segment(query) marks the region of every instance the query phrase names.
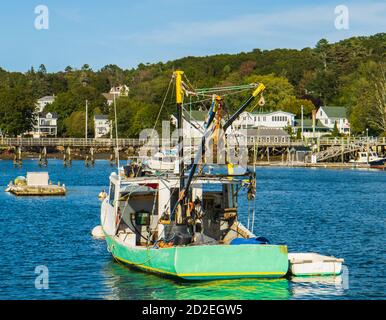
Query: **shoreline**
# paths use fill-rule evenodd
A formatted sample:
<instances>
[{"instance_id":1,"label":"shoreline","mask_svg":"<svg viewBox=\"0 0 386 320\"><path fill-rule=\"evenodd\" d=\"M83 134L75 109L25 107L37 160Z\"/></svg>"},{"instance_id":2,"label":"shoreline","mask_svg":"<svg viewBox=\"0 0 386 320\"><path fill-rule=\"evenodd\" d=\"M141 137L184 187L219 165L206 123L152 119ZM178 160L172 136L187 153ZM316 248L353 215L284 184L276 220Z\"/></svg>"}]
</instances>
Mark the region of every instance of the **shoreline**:
<instances>
[{"instance_id":1,"label":"shoreline","mask_svg":"<svg viewBox=\"0 0 386 320\"><path fill-rule=\"evenodd\" d=\"M254 166L264 168L311 168L334 169L358 169L363 170L365 169L375 171L386 171L386 166L383 168L372 168L366 164L340 163L329 162L317 163L290 162L274 161L266 162L268 161L259 161L254 163L252 162L248 163L249 168ZM94 157L94 161L110 161L109 154L99 154ZM52 160L63 161L62 154L51 154L47 156L47 161ZM23 158L23 161L29 160L34 161L39 161L39 154L33 154ZM0 161L12 161L14 160L12 155L8 156L0 155ZM85 161L85 157L80 155L76 155L74 154L72 158L73 161ZM121 157L121 161L126 161L128 157Z\"/></svg>"}]
</instances>

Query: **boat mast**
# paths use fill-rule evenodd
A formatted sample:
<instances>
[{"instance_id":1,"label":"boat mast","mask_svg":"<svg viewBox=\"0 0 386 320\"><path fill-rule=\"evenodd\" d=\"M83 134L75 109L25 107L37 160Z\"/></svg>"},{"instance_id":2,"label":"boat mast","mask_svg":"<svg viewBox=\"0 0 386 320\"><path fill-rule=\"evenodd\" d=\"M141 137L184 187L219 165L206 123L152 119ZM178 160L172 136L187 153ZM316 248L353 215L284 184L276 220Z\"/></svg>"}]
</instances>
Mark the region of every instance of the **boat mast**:
<instances>
[{"instance_id":1,"label":"boat mast","mask_svg":"<svg viewBox=\"0 0 386 320\"><path fill-rule=\"evenodd\" d=\"M252 94L243 104L229 120L224 124L223 129L223 130L225 134L227 130L246 108L250 105L253 100L265 90L265 88L264 84L260 83Z\"/></svg>"},{"instance_id":2,"label":"boat mast","mask_svg":"<svg viewBox=\"0 0 386 320\"><path fill-rule=\"evenodd\" d=\"M195 158L195 162L190 172L186 185L182 184L182 190L180 185L180 202L183 202L185 197L187 196L188 188L189 190L194 174L196 173L198 160L199 160L205 147L205 143L209 132L209 128L214 119L218 109L214 106L217 106L214 104L211 109L208 124L207 122L206 130L202 138L202 141L199 150L198 150ZM255 98L262 94L265 89L265 87L261 82L251 95L243 104L231 118L227 121L223 127L223 131L225 132L245 109L250 105ZM222 98L218 97L218 101L215 103L220 103Z\"/></svg>"},{"instance_id":3,"label":"boat mast","mask_svg":"<svg viewBox=\"0 0 386 320\"><path fill-rule=\"evenodd\" d=\"M115 125L116 141L116 156L117 160L118 174L119 175L120 160L119 151L119 145L118 128L117 110L116 101L116 99L115 92L113 97L114 97L113 101L114 107Z\"/></svg>"},{"instance_id":4,"label":"boat mast","mask_svg":"<svg viewBox=\"0 0 386 320\"><path fill-rule=\"evenodd\" d=\"M179 187L180 199L181 197L181 193L184 189L184 147L183 142L184 144L183 133L183 118L182 114L183 100L182 79L183 71L179 70L174 72L176 84L176 97L177 119L178 138L179 154L179 172L180 182ZM186 208L183 202L178 204L181 206L181 213L184 218L185 216Z\"/></svg>"}]
</instances>

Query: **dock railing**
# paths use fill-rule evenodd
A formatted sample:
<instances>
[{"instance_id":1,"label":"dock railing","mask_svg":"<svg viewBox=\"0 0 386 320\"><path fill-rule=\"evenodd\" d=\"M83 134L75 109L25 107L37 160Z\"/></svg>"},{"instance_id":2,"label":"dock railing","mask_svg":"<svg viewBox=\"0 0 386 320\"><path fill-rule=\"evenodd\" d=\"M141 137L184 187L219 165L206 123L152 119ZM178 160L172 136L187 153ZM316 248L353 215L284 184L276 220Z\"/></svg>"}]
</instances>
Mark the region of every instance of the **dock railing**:
<instances>
[{"instance_id":1,"label":"dock railing","mask_svg":"<svg viewBox=\"0 0 386 320\"><path fill-rule=\"evenodd\" d=\"M0 138L0 147L66 147L85 148L89 147L100 148L111 148L116 147L117 141L120 148L136 147L140 147L146 144L149 145L160 145L169 143L171 146L176 145L178 139L164 140L156 140L149 142L149 139L136 139L132 138L120 139L101 139L69 138ZM386 137L373 137L351 138L347 137L343 138L325 138L315 139L295 140L279 136L250 136L247 140L247 146L253 146L257 145L262 146L305 146L313 144L318 144L322 146L332 146L355 144L386 145ZM194 143L199 143L200 139L194 139Z\"/></svg>"}]
</instances>

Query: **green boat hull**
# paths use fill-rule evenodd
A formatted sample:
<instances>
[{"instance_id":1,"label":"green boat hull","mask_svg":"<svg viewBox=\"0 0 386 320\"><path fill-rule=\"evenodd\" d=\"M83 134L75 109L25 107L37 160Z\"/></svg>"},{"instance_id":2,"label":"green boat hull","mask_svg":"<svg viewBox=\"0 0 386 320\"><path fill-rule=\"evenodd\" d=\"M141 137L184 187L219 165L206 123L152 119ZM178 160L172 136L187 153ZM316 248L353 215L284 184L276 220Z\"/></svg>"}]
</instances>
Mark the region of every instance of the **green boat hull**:
<instances>
[{"instance_id":1,"label":"green boat hull","mask_svg":"<svg viewBox=\"0 0 386 320\"><path fill-rule=\"evenodd\" d=\"M213 245L191 246L175 247L158 249L142 247L130 247L122 243L118 240L107 236L106 239L109 250L114 258L130 266L138 268L148 272L157 273L162 275L175 277L186 280L204 280L227 279L252 278L277 278L284 277L288 271L288 254L287 247L282 245Z\"/></svg>"}]
</instances>

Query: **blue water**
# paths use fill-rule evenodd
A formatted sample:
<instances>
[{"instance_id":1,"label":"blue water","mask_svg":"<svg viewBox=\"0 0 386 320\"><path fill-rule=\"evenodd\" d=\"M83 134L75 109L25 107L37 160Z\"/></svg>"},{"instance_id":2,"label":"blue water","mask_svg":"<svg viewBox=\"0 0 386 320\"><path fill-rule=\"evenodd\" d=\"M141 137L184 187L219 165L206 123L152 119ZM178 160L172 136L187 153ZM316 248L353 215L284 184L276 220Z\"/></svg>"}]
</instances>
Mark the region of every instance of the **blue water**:
<instances>
[{"instance_id":1,"label":"blue water","mask_svg":"<svg viewBox=\"0 0 386 320\"><path fill-rule=\"evenodd\" d=\"M317 252L344 258L346 267L343 277L306 278L271 280L241 280L189 283L182 283L129 269L114 262L108 253L104 242L91 239L90 230L99 223L99 201L96 196L102 189L107 188L108 177L112 169L107 161L97 161L94 168L85 168L84 162L74 162L72 168L63 168L61 161L50 160L48 168L39 169L36 161L29 160L24 162L22 169L15 169L10 161L0 161L0 299L386 299L385 253L386 185L386 172L375 171L279 168L257 168L257 187L255 233L268 238L275 243L286 243L290 251ZM2 191L9 181L19 175L24 175L28 171L49 171L51 179L66 184L69 190L68 195L62 198L17 198ZM39 290L35 288L35 268L42 265L49 269L49 290ZM246 202L241 202L241 221L247 224L247 211Z\"/></svg>"}]
</instances>

